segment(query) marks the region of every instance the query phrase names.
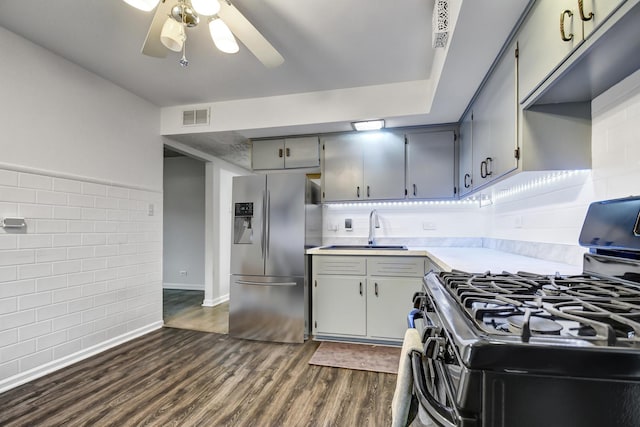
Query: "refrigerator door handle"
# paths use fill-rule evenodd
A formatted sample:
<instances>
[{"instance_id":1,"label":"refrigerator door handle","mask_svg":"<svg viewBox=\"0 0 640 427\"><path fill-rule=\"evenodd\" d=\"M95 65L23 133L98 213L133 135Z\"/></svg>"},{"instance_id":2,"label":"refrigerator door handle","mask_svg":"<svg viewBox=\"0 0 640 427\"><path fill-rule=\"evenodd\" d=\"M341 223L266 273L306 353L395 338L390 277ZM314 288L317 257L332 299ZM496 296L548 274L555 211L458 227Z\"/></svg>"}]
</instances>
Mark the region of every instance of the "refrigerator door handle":
<instances>
[{"instance_id":1,"label":"refrigerator door handle","mask_svg":"<svg viewBox=\"0 0 640 427\"><path fill-rule=\"evenodd\" d=\"M270 210L270 191L267 190L267 195L266 220L266 230L265 228L266 236L266 240L265 247L266 257L268 260L269 256L270 236L270 229L271 225L270 216L271 211Z\"/></svg>"},{"instance_id":2,"label":"refrigerator door handle","mask_svg":"<svg viewBox=\"0 0 640 427\"><path fill-rule=\"evenodd\" d=\"M296 282L257 282L249 281L237 280L236 282L237 284L255 286L297 286Z\"/></svg>"},{"instance_id":3,"label":"refrigerator door handle","mask_svg":"<svg viewBox=\"0 0 640 427\"><path fill-rule=\"evenodd\" d=\"M262 196L263 200L262 207L262 221L261 244L261 254L263 261L265 257L266 235L266 191L264 191Z\"/></svg>"}]
</instances>

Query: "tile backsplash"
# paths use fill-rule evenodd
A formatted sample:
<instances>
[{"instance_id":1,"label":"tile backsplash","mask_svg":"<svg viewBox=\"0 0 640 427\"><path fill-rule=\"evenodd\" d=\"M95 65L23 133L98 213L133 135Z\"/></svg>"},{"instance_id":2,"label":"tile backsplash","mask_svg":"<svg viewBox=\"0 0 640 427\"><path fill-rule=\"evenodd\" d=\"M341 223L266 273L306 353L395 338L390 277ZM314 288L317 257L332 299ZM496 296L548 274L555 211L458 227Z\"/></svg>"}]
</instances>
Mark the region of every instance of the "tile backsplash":
<instances>
[{"instance_id":1,"label":"tile backsplash","mask_svg":"<svg viewBox=\"0 0 640 427\"><path fill-rule=\"evenodd\" d=\"M24 217L27 225L25 229L0 229L0 391L4 380L28 375L30 370L44 367L89 350L94 347L161 322L162 262L162 193L46 174L0 168L0 217Z\"/></svg>"}]
</instances>

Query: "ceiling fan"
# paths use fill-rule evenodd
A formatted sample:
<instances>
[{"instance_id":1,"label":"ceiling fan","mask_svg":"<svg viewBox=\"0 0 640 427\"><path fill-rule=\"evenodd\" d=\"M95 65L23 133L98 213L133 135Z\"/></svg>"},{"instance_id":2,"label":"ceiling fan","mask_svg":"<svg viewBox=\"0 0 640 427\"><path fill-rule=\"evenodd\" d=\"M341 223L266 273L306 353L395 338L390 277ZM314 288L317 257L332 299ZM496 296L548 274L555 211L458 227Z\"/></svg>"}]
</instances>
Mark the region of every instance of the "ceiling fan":
<instances>
[{"instance_id":1,"label":"ceiling fan","mask_svg":"<svg viewBox=\"0 0 640 427\"><path fill-rule=\"evenodd\" d=\"M149 12L156 8L155 13L142 48L142 53L148 56L162 58L166 57L168 50L178 52L182 51L182 57L179 62L185 68L189 62L186 57L186 29L192 28L200 24L203 18L207 21L212 39L216 47L221 51L227 53L235 53L239 51L239 47L236 41L235 36L250 50L262 64L269 68L277 67L283 63L284 59L280 54L252 24L231 4L230 0L123 0L128 4L138 9Z\"/></svg>"}]
</instances>

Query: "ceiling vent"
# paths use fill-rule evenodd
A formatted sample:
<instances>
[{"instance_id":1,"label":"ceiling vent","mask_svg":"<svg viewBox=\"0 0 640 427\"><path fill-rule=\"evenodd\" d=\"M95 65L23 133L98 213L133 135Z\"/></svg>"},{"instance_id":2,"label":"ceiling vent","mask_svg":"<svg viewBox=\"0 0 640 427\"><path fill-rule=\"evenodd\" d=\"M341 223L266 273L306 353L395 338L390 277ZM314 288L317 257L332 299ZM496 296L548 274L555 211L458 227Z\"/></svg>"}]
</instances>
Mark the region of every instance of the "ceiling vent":
<instances>
[{"instance_id":1,"label":"ceiling vent","mask_svg":"<svg viewBox=\"0 0 640 427\"><path fill-rule=\"evenodd\" d=\"M432 18L432 48L442 48L446 47L449 36L449 0L435 0Z\"/></svg>"},{"instance_id":2,"label":"ceiling vent","mask_svg":"<svg viewBox=\"0 0 640 427\"><path fill-rule=\"evenodd\" d=\"M210 117L209 111L211 111L207 108L205 109L183 110L183 126L208 125Z\"/></svg>"}]
</instances>

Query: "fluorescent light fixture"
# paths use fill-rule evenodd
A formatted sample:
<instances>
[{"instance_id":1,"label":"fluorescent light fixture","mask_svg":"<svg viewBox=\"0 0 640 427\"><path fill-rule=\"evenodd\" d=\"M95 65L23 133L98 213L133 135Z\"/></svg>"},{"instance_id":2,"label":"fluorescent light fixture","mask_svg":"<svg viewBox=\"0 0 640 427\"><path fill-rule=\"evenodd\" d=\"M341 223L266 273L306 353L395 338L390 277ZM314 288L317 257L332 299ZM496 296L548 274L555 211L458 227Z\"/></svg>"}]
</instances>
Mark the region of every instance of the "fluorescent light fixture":
<instances>
[{"instance_id":1,"label":"fluorescent light fixture","mask_svg":"<svg viewBox=\"0 0 640 427\"><path fill-rule=\"evenodd\" d=\"M353 128L357 131L362 131L379 130L385 127L385 123L383 119L378 119L376 120L372 120L356 122L351 123Z\"/></svg>"},{"instance_id":2,"label":"fluorescent light fixture","mask_svg":"<svg viewBox=\"0 0 640 427\"><path fill-rule=\"evenodd\" d=\"M191 0L191 4L197 13L204 16L212 16L218 13L220 9L220 4L218 0Z\"/></svg>"},{"instance_id":3,"label":"fluorescent light fixture","mask_svg":"<svg viewBox=\"0 0 640 427\"><path fill-rule=\"evenodd\" d=\"M221 51L227 53L236 53L239 51L239 47L232 33L227 25L219 18L214 18L209 23L209 28L212 40L213 40L216 47Z\"/></svg>"},{"instance_id":4,"label":"fluorescent light fixture","mask_svg":"<svg viewBox=\"0 0 640 427\"><path fill-rule=\"evenodd\" d=\"M155 8L158 4L160 0L122 0L124 1L128 4L140 10L145 11L150 11Z\"/></svg>"}]
</instances>

